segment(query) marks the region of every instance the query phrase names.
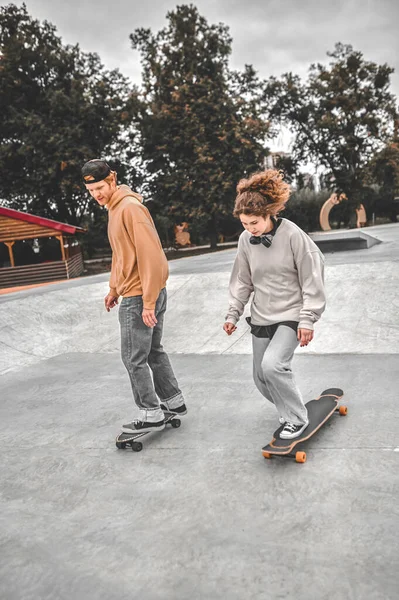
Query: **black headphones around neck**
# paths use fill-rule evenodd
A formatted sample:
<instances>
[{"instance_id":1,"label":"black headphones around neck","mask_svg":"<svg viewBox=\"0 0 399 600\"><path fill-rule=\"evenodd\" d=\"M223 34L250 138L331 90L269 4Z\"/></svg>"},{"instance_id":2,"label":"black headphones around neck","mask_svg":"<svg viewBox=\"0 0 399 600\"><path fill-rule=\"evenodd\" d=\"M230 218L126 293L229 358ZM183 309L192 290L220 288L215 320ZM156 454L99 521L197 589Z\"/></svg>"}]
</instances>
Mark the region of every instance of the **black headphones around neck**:
<instances>
[{"instance_id":1,"label":"black headphones around neck","mask_svg":"<svg viewBox=\"0 0 399 600\"><path fill-rule=\"evenodd\" d=\"M263 244L268 249L272 244L274 236L277 230L281 223L281 218L276 219L276 218L272 216L271 219L273 223L273 227L271 231L266 234L259 236L250 236L250 243L254 245Z\"/></svg>"}]
</instances>

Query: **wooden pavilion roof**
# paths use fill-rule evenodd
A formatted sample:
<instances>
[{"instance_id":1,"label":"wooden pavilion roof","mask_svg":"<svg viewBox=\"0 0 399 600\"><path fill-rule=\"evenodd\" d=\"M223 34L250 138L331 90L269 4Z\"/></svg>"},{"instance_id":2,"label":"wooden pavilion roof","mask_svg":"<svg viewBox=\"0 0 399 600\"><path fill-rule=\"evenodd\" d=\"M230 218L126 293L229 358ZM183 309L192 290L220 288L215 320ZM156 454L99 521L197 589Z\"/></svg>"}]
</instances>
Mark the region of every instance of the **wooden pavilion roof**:
<instances>
[{"instance_id":1,"label":"wooden pavilion roof","mask_svg":"<svg viewBox=\"0 0 399 600\"><path fill-rule=\"evenodd\" d=\"M83 233L87 231L80 227L60 222L28 213L0 206L0 242L44 237L50 237L65 234L73 235L77 233Z\"/></svg>"}]
</instances>

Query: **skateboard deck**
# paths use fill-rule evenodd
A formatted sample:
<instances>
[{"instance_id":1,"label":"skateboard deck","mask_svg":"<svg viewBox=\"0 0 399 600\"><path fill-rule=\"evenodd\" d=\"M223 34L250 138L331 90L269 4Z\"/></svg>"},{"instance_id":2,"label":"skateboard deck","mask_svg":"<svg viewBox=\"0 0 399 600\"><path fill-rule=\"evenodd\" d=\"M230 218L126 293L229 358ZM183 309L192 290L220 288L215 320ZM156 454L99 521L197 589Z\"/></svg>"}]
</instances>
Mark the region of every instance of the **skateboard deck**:
<instances>
[{"instance_id":1,"label":"skateboard deck","mask_svg":"<svg viewBox=\"0 0 399 600\"><path fill-rule=\"evenodd\" d=\"M119 449L126 449L127 446L130 446L132 450L136 452L140 452L143 448L143 443L135 440L153 432L155 431L147 431L145 432L141 432L129 434L123 432L118 435L116 439L116 447ZM165 425L170 424L174 428L179 428L181 424L181 420L176 415L176 414L165 411L164 413L165 417Z\"/></svg>"},{"instance_id":2,"label":"skateboard deck","mask_svg":"<svg viewBox=\"0 0 399 600\"><path fill-rule=\"evenodd\" d=\"M316 433L328 420L336 411L344 417L347 413L347 407L343 405L339 406L339 402L345 392L338 388L330 388L323 391L318 398L309 401L306 405L308 412L309 424L299 437L292 439L281 439L280 434L284 426L282 425L275 431L271 442L261 449L264 457L268 459L275 455L295 458L296 462L303 463L306 461L306 452L295 450L296 446L302 444Z\"/></svg>"}]
</instances>

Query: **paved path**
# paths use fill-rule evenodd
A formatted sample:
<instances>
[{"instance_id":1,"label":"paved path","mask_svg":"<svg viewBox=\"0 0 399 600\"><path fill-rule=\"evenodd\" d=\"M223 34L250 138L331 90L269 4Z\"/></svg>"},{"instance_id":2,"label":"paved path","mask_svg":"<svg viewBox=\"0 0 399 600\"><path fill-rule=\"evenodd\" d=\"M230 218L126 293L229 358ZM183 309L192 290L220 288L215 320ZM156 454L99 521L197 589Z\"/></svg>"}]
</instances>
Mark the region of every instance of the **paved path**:
<instances>
[{"instance_id":1,"label":"paved path","mask_svg":"<svg viewBox=\"0 0 399 600\"><path fill-rule=\"evenodd\" d=\"M101 302L108 286L103 275L0 297L0 446L2 450L0 516L0 598L7 600L118 600L122 597L146 600L288 599L305 600L396 600L399 581L396 563L399 550L399 443L397 283L399 225L376 229L384 243L365 251L325 256L329 307L318 327L312 349L298 352L293 360L299 386L308 400L327 386L343 387L349 416L333 418L307 446L308 460L303 466L287 459L263 460L260 450L277 426L274 409L253 386L249 336L244 325L233 340L222 333L228 277L235 250L170 262L169 305L165 341L190 410L180 429L147 436L141 454L115 450L114 439L121 423L134 416L128 379L119 356L119 334L116 312L106 313Z\"/></svg>"}]
</instances>

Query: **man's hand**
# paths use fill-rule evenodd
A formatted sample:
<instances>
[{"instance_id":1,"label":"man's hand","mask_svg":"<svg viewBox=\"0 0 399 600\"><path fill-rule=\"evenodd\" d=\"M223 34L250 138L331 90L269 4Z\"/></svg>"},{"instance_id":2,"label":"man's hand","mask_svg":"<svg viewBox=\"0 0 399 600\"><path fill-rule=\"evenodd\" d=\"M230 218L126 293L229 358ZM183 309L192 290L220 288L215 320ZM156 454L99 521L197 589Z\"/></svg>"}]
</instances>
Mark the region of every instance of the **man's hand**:
<instances>
[{"instance_id":1,"label":"man's hand","mask_svg":"<svg viewBox=\"0 0 399 600\"><path fill-rule=\"evenodd\" d=\"M226 322L223 327L224 331L230 336L237 328L235 325L229 322Z\"/></svg>"},{"instance_id":2,"label":"man's hand","mask_svg":"<svg viewBox=\"0 0 399 600\"><path fill-rule=\"evenodd\" d=\"M146 326L151 328L155 326L157 324L157 320L155 314L155 310L153 309L149 309L143 308L142 316L143 322L144 322Z\"/></svg>"},{"instance_id":3,"label":"man's hand","mask_svg":"<svg viewBox=\"0 0 399 600\"><path fill-rule=\"evenodd\" d=\"M311 342L314 336L314 334L313 330L305 329L298 329L298 332L297 337L300 342L300 347L306 346Z\"/></svg>"},{"instance_id":4,"label":"man's hand","mask_svg":"<svg viewBox=\"0 0 399 600\"><path fill-rule=\"evenodd\" d=\"M111 312L109 311L118 304L118 297L116 297L110 294L109 294L105 297L104 301L107 312Z\"/></svg>"}]
</instances>

